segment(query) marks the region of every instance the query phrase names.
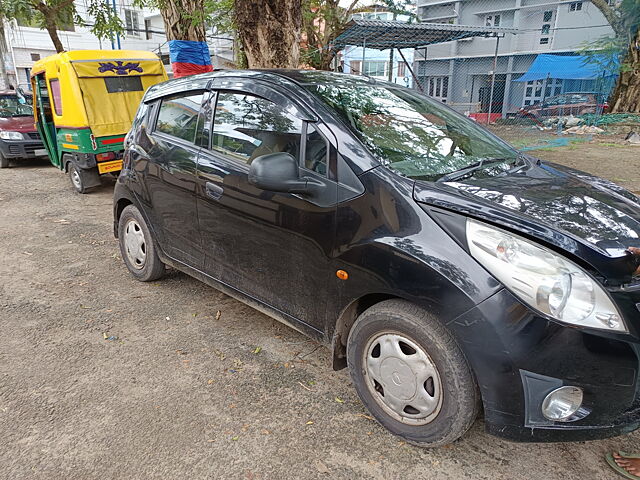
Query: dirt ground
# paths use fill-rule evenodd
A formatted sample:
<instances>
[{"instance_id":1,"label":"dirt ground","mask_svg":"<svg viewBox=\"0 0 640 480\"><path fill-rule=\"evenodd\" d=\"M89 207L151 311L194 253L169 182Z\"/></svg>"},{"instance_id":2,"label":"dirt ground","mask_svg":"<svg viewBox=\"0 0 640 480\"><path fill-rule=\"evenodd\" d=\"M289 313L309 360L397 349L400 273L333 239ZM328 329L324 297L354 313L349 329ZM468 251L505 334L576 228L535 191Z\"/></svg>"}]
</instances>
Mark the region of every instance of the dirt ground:
<instances>
[{"instance_id":1,"label":"dirt ground","mask_svg":"<svg viewBox=\"0 0 640 480\"><path fill-rule=\"evenodd\" d=\"M560 444L516 444L485 435L481 418L462 440L438 450L424 450L407 445L372 421L356 396L346 371L332 372L328 351L283 325L181 273L171 272L167 278L152 284L137 283L124 268L112 232L111 206L112 184L84 197L71 192L67 176L43 162L26 162L0 172L0 479L193 479L216 478L271 479L305 478L538 479L616 479L602 458L610 449L640 450L640 434L586 443ZM615 179L636 192L640 191L640 147L611 146L611 140L590 144L585 142L536 154Z\"/></svg>"}]
</instances>

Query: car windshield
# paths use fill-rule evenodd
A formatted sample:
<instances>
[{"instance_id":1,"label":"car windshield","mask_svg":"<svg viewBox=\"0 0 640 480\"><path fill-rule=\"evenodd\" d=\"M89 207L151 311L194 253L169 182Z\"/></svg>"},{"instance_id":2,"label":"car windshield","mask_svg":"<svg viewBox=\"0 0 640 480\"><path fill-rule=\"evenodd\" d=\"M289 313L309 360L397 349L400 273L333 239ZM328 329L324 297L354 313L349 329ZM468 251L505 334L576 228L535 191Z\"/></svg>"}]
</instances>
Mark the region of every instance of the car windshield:
<instances>
[{"instance_id":1,"label":"car windshield","mask_svg":"<svg viewBox=\"0 0 640 480\"><path fill-rule=\"evenodd\" d=\"M433 180L473 165L484 164L493 166L493 171L508 169L510 164L518 158L519 153L510 146L470 120L442 104L414 91L385 84L376 84L345 78L336 81L308 84L304 86L319 97L335 111L383 164L405 176L418 179ZM504 160L504 162L488 162L488 160ZM491 174L489 169L483 174Z\"/></svg>"},{"instance_id":2,"label":"car windshield","mask_svg":"<svg viewBox=\"0 0 640 480\"><path fill-rule=\"evenodd\" d=\"M0 117L31 116L33 115L33 110L28 98L24 97L20 98L16 95L2 95L0 98Z\"/></svg>"}]
</instances>

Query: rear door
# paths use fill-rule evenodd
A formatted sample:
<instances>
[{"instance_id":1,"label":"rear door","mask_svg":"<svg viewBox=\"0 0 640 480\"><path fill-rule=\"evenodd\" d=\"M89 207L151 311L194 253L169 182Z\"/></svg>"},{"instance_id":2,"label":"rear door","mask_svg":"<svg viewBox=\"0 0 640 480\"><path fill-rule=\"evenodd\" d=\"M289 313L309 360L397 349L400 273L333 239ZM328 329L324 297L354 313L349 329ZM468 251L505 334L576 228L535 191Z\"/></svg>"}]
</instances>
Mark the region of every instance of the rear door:
<instances>
[{"instance_id":1,"label":"rear door","mask_svg":"<svg viewBox=\"0 0 640 480\"><path fill-rule=\"evenodd\" d=\"M205 271L213 277L250 296L319 331L324 327L326 291L319 293L330 281L330 255L333 242L338 187L332 176L335 172L335 150L328 140L332 134L324 125L311 121L303 109L273 89L252 82L247 84L231 83L224 88L216 89L207 111L212 119L205 131L210 133L206 147L201 152L198 165L198 216L205 254ZM250 163L257 157L274 152L287 152L299 160L301 176L309 176L321 184L320 195L314 198L262 190L248 183Z\"/></svg>"},{"instance_id":2,"label":"rear door","mask_svg":"<svg viewBox=\"0 0 640 480\"><path fill-rule=\"evenodd\" d=\"M144 142L143 154L145 158L136 158L136 170L143 173L152 221L164 252L174 259L193 267L202 268L203 262L203 252L198 227L196 208L196 184L197 160L200 149L197 134L199 127L201 105L205 94L204 90L179 93L159 99L155 105L151 130Z\"/></svg>"}]
</instances>

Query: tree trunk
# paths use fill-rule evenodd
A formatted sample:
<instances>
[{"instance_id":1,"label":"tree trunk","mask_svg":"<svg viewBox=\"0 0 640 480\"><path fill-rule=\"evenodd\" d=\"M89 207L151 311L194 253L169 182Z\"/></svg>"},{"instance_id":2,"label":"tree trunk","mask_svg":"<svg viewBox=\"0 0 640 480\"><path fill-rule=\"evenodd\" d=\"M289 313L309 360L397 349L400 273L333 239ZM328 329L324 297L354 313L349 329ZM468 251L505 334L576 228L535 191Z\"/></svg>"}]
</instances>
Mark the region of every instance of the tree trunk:
<instances>
[{"instance_id":1,"label":"tree trunk","mask_svg":"<svg viewBox=\"0 0 640 480\"><path fill-rule=\"evenodd\" d=\"M206 29L204 21L197 21L202 17L204 9L204 0L167 0L160 11L165 25L166 35L167 40L179 40L198 41L202 42L206 41Z\"/></svg>"},{"instance_id":2,"label":"tree trunk","mask_svg":"<svg viewBox=\"0 0 640 480\"><path fill-rule=\"evenodd\" d=\"M57 53L60 53L65 51L64 47L57 33L57 23L56 21L59 16L59 11L67 5L65 4L58 5L56 9L52 8L41 2L40 2L33 7L42 14L45 20L45 27L53 43Z\"/></svg>"},{"instance_id":3,"label":"tree trunk","mask_svg":"<svg viewBox=\"0 0 640 480\"><path fill-rule=\"evenodd\" d=\"M300 51L300 38L302 18L301 13L301 0L235 0L235 15L238 34L243 46L247 59L249 68L295 68L299 67Z\"/></svg>"},{"instance_id":4,"label":"tree trunk","mask_svg":"<svg viewBox=\"0 0 640 480\"><path fill-rule=\"evenodd\" d=\"M56 24L51 22L47 21L45 27L53 43L57 53L65 52L65 49L59 37L57 32L57 28Z\"/></svg>"},{"instance_id":5,"label":"tree trunk","mask_svg":"<svg viewBox=\"0 0 640 480\"><path fill-rule=\"evenodd\" d=\"M4 19L0 17L0 76L4 85L4 89L8 89L10 84L9 78L6 69L6 58L8 51L5 34Z\"/></svg>"},{"instance_id":6,"label":"tree trunk","mask_svg":"<svg viewBox=\"0 0 640 480\"><path fill-rule=\"evenodd\" d=\"M638 30L632 38L623 62L623 66L615 88L611 98L612 112L616 113L621 112L640 113L640 51L635 47L640 44L640 30Z\"/></svg>"}]
</instances>

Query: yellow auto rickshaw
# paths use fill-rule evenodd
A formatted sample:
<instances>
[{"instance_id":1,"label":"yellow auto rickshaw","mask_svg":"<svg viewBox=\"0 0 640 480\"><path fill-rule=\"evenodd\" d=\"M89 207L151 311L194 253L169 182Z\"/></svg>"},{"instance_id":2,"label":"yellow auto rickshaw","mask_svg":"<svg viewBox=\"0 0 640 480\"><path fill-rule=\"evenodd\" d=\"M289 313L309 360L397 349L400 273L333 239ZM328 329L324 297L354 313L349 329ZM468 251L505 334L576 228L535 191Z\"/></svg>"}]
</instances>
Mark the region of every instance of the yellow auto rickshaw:
<instances>
[{"instance_id":1,"label":"yellow auto rickshaw","mask_svg":"<svg viewBox=\"0 0 640 480\"><path fill-rule=\"evenodd\" d=\"M81 194L101 184L100 175L115 174L121 170L124 138L130 128L142 96L148 87L168 79L164 66L158 56L150 52L127 50L77 50L53 55L37 61L32 68L31 83L34 96L34 114L36 125L52 164L70 175L72 185Z\"/></svg>"}]
</instances>

